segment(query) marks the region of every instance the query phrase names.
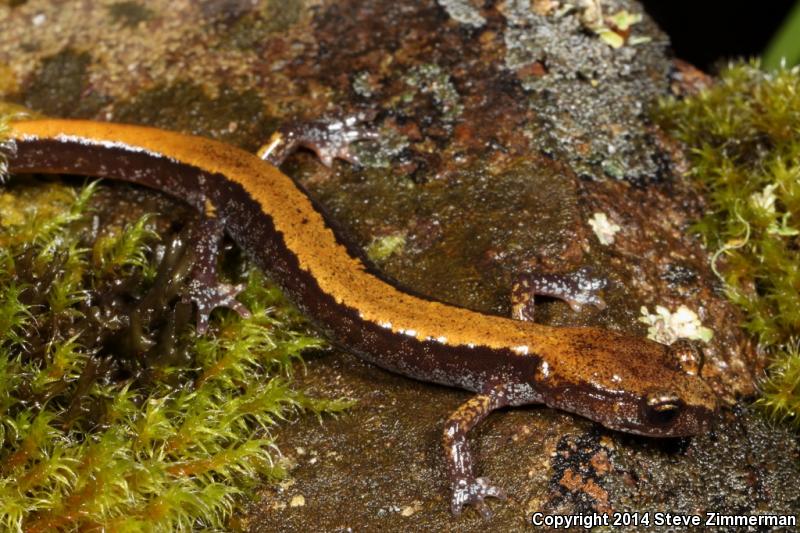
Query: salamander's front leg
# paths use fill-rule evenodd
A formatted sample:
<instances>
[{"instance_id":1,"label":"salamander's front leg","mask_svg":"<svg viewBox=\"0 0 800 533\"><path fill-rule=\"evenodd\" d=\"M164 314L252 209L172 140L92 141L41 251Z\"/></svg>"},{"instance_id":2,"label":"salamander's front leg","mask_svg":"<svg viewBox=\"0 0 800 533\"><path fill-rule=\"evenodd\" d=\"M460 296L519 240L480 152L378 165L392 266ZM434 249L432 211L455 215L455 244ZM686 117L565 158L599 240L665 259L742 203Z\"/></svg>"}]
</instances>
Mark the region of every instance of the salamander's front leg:
<instances>
[{"instance_id":1,"label":"salamander's front leg","mask_svg":"<svg viewBox=\"0 0 800 533\"><path fill-rule=\"evenodd\" d=\"M584 267L572 272L560 273L523 273L516 276L512 284L512 318L519 320L534 321L535 295L547 296L560 299L567 303L575 312L579 312L586 305L591 305L600 310L605 309L606 304L598 292L605 288L608 283L606 279L599 277L588 267Z\"/></svg>"},{"instance_id":2,"label":"salamander's front leg","mask_svg":"<svg viewBox=\"0 0 800 533\"><path fill-rule=\"evenodd\" d=\"M223 283L219 280L218 271L218 259L220 246L223 235L222 223L216 218L204 218L189 231L190 244L193 248L195 262L183 300L193 302L197 307L197 331L202 334L207 330L211 312L218 307L228 307L244 317L250 316L250 311L235 298L243 289L244 285L234 285Z\"/></svg>"},{"instance_id":3,"label":"salamander's front leg","mask_svg":"<svg viewBox=\"0 0 800 533\"><path fill-rule=\"evenodd\" d=\"M361 140L377 139L379 133L366 124L373 119L375 114L371 112L360 112L340 119L332 118L306 122L291 122L286 124L273 134L269 141L259 149L257 155L275 166L280 166L286 158L299 148L303 147L314 151L322 163L331 168L334 159L341 159L356 165L360 164L358 157L351 147L352 143Z\"/></svg>"},{"instance_id":4,"label":"salamander's front leg","mask_svg":"<svg viewBox=\"0 0 800 533\"><path fill-rule=\"evenodd\" d=\"M504 386L492 386L460 406L447 420L444 431L443 440L452 488L451 508L453 515L460 515L463 505L473 505L485 519L491 517L491 511L483 500L487 497L505 499L506 495L502 490L491 485L488 479L474 476L472 456L467 443L467 433L494 410L509 405Z\"/></svg>"}]
</instances>

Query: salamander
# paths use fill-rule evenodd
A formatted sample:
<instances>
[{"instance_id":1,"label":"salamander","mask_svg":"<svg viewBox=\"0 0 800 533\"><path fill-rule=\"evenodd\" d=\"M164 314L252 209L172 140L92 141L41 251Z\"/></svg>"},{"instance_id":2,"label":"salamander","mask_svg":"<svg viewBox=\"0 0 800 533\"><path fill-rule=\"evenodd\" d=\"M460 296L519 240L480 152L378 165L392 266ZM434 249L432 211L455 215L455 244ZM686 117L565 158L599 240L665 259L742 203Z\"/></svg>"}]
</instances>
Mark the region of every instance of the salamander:
<instances>
[{"instance_id":1,"label":"salamander","mask_svg":"<svg viewBox=\"0 0 800 533\"><path fill-rule=\"evenodd\" d=\"M718 406L713 391L697 374L684 370L680 361L688 360L686 344L667 346L646 339L594 327L553 327L486 314L446 304L404 290L382 278L342 236L334 224L294 180L257 156L216 141L146 127L87 121L40 120L12 122L7 147L9 171L17 173L66 173L122 180L156 189L190 204L216 221L260 268L267 270L292 299L337 344L379 367L416 379L465 389L477 393L448 418L442 436L452 489L451 510L458 515L466 504L489 516L486 497L505 498L503 491L475 474L466 434L493 411L508 405L542 404L591 419L610 429L652 437L677 437L699 434L710 426ZM230 290L222 300L231 301Z\"/></svg>"}]
</instances>

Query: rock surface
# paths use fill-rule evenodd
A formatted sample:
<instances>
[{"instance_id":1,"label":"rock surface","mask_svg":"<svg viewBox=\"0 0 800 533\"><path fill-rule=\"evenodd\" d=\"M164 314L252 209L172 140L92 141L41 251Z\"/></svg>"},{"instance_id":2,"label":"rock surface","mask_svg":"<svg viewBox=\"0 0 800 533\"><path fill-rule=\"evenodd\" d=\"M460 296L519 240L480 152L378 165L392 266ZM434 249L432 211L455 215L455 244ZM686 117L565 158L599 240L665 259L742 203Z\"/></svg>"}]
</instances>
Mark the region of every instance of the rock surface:
<instances>
[{"instance_id":1,"label":"rock surface","mask_svg":"<svg viewBox=\"0 0 800 533\"><path fill-rule=\"evenodd\" d=\"M379 269L419 292L472 309L509 315L511 280L516 273L534 270L560 272L588 266L609 280L603 311L587 306L577 314L562 302L550 301L537 306L536 320L550 324L596 325L645 336L648 328L638 320L641 308L688 306L715 335L705 348L704 374L730 407L714 432L691 439L658 441L611 433L585 420L536 406L494 414L472 437L480 471L506 488L511 500L494 505L493 529L527 530L531 513L639 511L758 513L797 513L800 507L798 443L787 429L770 426L737 402L750 394L763 363L736 326L738 314L725 302L701 244L687 233L690 222L704 207L691 185L679 178L680 152L648 121L648 108L673 88L667 38L647 17L615 33L622 46L600 28L598 16L642 13L635 1L603 0L602 15L553 0L474 2L235 0L120 2L76 0L64 5L31 0L0 5L0 89L5 97L47 114L149 124L214 137L254 150L282 122L373 110L381 139L359 145L362 169L339 163L329 170L305 153L290 158L283 170L300 180L367 252L391 240L393 246L373 256ZM279 445L294 467L288 482L261 490L238 526L255 531L359 530L390 529L481 530L487 526L474 512L452 519L439 441L444 418L469 395L391 375L340 352L312 359L302 380L316 390L360 400L351 413L332 421L299 420L280 430ZM619 227L611 243L603 244L588 223L599 212Z\"/></svg>"}]
</instances>

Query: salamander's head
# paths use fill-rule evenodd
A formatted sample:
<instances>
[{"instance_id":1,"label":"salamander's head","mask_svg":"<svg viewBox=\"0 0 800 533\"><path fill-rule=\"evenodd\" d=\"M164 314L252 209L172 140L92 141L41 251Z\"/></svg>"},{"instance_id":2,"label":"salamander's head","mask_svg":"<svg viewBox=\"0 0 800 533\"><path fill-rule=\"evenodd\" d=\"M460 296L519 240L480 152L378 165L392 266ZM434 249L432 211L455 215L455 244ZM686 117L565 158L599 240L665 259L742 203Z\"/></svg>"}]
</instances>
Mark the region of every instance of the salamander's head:
<instances>
[{"instance_id":1,"label":"salamander's head","mask_svg":"<svg viewBox=\"0 0 800 533\"><path fill-rule=\"evenodd\" d=\"M667 346L649 340L593 328L570 328L561 332L564 336L559 344L568 346L550 366L547 378L541 371L537 372L540 383L548 391L545 400L548 405L584 416L614 430L655 437L675 437L692 435L704 432L712 424L717 407L716 394L699 376L699 368L693 365L692 345L682 342Z\"/></svg>"}]
</instances>

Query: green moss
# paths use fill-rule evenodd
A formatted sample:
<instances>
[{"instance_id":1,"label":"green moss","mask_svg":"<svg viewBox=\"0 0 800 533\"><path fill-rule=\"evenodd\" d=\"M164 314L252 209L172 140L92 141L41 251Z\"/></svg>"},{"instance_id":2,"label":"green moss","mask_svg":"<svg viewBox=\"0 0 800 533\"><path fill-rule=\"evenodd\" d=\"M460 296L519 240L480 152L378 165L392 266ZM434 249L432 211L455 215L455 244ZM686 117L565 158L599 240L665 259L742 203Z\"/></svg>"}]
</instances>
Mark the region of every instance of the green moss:
<instances>
[{"instance_id":1,"label":"green moss","mask_svg":"<svg viewBox=\"0 0 800 533\"><path fill-rule=\"evenodd\" d=\"M663 101L658 114L661 124L689 147L691 173L703 186L708 202L709 212L695 227L714 253L712 266L724 281L728 296L745 311L745 327L774 360L769 379L762 385L762 398L757 402L776 418L800 422L800 389L797 384L800 367L796 341L800 336L800 180L800 70L783 68L766 74L755 64L737 64L726 69L713 87L689 99Z\"/></svg>"},{"instance_id":2,"label":"green moss","mask_svg":"<svg viewBox=\"0 0 800 533\"><path fill-rule=\"evenodd\" d=\"M119 324L138 298L147 299L157 285L156 274L163 275L164 254L154 252L159 245L146 216L123 228L105 228L99 239L92 228L93 185L78 190L58 183L38 183L30 177L21 183L12 180L0 194L0 510L0 530L51 531L67 530L162 531L222 528L258 481L283 475L271 433L275 423L303 410L314 413L339 412L350 404L344 400L314 399L292 385L292 367L305 349L322 347L323 341L312 334L303 318L257 270L245 269L246 290L240 295L253 314L246 320L231 312L215 312L209 334L197 337L186 318L180 320L182 305L177 296L167 301L165 316L140 324L143 348L128 355L129 347L118 338L127 330Z\"/></svg>"},{"instance_id":3,"label":"green moss","mask_svg":"<svg viewBox=\"0 0 800 533\"><path fill-rule=\"evenodd\" d=\"M780 67L784 62L789 66L797 65L800 60L800 2L797 2L790 12L787 14L783 22L771 39L763 55L763 61L765 69L774 69Z\"/></svg>"},{"instance_id":4,"label":"green moss","mask_svg":"<svg viewBox=\"0 0 800 533\"><path fill-rule=\"evenodd\" d=\"M798 413L800 393L800 348L796 341L787 345L784 350L774 361L770 369L770 379L762 384L762 397L757 400L757 404L772 418L776 420L793 422L796 426L799 420Z\"/></svg>"},{"instance_id":5,"label":"green moss","mask_svg":"<svg viewBox=\"0 0 800 533\"><path fill-rule=\"evenodd\" d=\"M149 250L148 243L157 240L158 236L153 230L146 226L150 216L143 216L133 224L124 228L123 231L104 235L94 243L92 261L93 267L100 269L106 273L117 272L126 268L137 268L146 269L149 265L147 254ZM146 277L153 278L155 274L150 268Z\"/></svg>"}]
</instances>

